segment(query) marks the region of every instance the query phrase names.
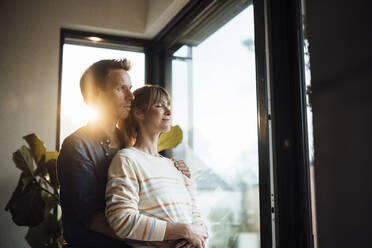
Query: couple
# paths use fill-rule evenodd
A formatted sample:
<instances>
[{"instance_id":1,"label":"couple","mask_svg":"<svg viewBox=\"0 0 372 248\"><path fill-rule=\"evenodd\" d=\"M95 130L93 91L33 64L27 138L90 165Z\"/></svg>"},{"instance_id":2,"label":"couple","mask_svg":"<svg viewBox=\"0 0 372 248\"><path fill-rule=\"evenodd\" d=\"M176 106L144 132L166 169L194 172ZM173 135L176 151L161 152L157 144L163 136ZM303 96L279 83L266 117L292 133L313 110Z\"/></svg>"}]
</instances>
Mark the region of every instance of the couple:
<instances>
[{"instance_id":1,"label":"couple","mask_svg":"<svg viewBox=\"0 0 372 248\"><path fill-rule=\"evenodd\" d=\"M60 193L64 236L70 248L127 247L184 247L201 248L205 246L207 231L195 205L187 166L181 161L172 162L168 159L159 155L157 151L159 133L169 131L171 115L169 94L163 88L156 86L145 86L131 93L132 82L129 75L130 63L124 58L123 60L101 60L90 66L81 77L80 86L84 101L98 110L100 119L79 129L64 140L57 162L58 177L61 185Z\"/></svg>"}]
</instances>

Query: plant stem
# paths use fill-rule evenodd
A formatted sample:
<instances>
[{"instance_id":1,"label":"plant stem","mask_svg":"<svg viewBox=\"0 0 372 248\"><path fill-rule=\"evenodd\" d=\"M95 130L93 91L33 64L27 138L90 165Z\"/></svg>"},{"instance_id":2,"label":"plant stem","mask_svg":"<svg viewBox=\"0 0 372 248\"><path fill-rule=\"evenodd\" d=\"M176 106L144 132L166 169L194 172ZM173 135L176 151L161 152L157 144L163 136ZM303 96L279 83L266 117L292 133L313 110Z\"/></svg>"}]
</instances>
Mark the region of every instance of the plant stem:
<instances>
[{"instance_id":1,"label":"plant stem","mask_svg":"<svg viewBox=\"0 0 372 248\"><path fill-rule=\"evenodd\" d=\"M39 182L37 182L37 181L34 177L35 182L37 183L41 190L42 190L54 197L58 200L59 203L59 198L58 194L53 193L46 189L41 186ZM47 180L43 178L42 179L47 182Z\"/></svg>"}]
</instances>

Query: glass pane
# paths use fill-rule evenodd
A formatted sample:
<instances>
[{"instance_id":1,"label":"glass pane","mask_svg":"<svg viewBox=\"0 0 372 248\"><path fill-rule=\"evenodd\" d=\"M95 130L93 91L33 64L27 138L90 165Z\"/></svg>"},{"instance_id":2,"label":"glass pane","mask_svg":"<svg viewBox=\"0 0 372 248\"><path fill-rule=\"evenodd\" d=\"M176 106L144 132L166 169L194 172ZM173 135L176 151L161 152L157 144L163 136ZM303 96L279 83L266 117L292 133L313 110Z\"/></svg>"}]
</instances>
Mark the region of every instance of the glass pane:
<instances>
[{"instance_id":1,"label":"glass pane","mask_svg":"<svg viewBox=\"0 0 372 248\"><path fill-rule=\"evenodd\" d=\"M188 46L184 45L178 49L173 55L179 57L188 57Z\"/></svg>"},{"instance_id":2,"label":"glass pane","mask_svg":"<svg viewBox=\"0 0 372 248\"><path fill-rule=\"evenodd\" d=\"M61 97L60 128L60 145L66 137L79 128L87 124L90 119L94 118L94 111L85 104L80 91L80 78L83 72L93 63L103 59L114 59L127 58L132 62L132 67L130 73L133 84L133 88L135 89L144 85L145 65L145 55L142 53L125 51L113 49L101 48L68 44L63 44L62 78Z\"/></svg>"},{"instance_id":3,"label":"glass pane","mask_svg":"<svg viewBox=\"0 0 372 248\"><path fill-rule=\"evenodd\" d=\"M187 144L189 143L188 138L188 134L187 130L190 130L189 116L188 113L190 113L189 108L190 103L188 97L188 77L187 79L188 72L188 68L187 63L183 61L173 60L172 63L172 108L176 110L172 112L173 120L177 120L177 124L180 126L183 131L183 143Z\"/></svg>"},{"instance_id":4,"label":"glass pane","mask_svg":"<svg viewBox=\"0 0 372 248\"><path fill-rule=\"evenodd\" d=\"M260 247L259 232L260 228L259 219L258 151L257 115L254 40L254 29L253 6L250 6L197 46L192 48L192 59L183 61L173 60L172 98L173 102L174 124L180 124L187 138L174 151L174 157L183 158L190 167L194 179L197 185L197 199L202 215L208 224L210 236L207 247L214 248L239 247Z\"/></svg>"}]
</instances>

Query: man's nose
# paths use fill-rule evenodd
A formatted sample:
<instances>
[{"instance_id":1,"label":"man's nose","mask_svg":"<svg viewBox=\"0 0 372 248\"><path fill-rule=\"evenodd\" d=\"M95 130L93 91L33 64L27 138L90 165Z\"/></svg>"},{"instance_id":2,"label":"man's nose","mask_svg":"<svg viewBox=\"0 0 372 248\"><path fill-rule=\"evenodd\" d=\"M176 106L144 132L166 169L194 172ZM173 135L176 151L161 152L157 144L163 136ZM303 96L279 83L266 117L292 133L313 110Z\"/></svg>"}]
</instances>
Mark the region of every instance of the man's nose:
<instances>
[{"instance_id":1,"label":"man's nose","mask_svg":"<svg viewBox=\"0 0 372 248\"><path fill-rule=\"evenodd\" d=\"M127 93L126 94L126 100L131 101L132 101L136 98L135 97L131 90L128 89Z\"/></svg>"}]
</instances>

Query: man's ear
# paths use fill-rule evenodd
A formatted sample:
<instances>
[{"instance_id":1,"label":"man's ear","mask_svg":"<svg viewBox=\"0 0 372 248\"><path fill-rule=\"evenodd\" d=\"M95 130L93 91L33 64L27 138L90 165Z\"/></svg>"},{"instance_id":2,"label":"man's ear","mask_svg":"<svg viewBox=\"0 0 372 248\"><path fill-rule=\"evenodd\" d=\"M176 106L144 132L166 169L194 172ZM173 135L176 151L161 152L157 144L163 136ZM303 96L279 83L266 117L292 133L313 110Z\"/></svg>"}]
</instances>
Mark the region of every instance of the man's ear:
<instances>
[{"instance_id":1,"label":"man's ear","mask_svg":"<svg viewBox=\"0 0 372 248\"><path fill-rule=\"evenodd\" d=\"M87 91L88 96L87 101L88 99L87 104L90 105L95 105L97 101L99 96L101 96L99 95L103 93L101 91L98 87L94 86L91 86L87 89L88 93Z\"/></svg>"},{"instance_id":2,"label":"man's ear","mask_svg":"<svg viewBox=\"0 0 372 248\"><path fill-rule=\"evenodd\" d=\"M141 110L137 108L134 108L133 110L133 114L135 118L139 120L143 120L144 118L144 112Z\"/></svg>"}]
</instances>

